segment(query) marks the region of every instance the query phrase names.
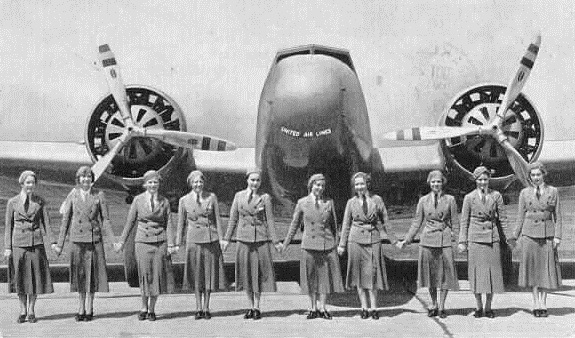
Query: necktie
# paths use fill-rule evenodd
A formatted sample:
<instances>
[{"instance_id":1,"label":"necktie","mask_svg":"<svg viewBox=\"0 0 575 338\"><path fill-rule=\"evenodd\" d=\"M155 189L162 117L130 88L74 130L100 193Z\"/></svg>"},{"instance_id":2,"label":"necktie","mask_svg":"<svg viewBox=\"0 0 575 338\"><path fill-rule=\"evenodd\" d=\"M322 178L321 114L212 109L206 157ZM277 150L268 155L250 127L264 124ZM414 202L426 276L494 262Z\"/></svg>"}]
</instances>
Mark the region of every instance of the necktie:
<instances>
[{"instance_id":1,"label":"necktie","mask_svg":"<svg viewBox=\"0 0 575 338\"><path fill-rule=\"evenodd\" d=\"M30 202L30 198L28 194L26 197L26 199L24 205L25 212L28 212Z\"/></svg>"},{"instance_id":2,"label":"necktie","mask_svg":"<svg viewBox=\"0 0 575 338\"><path fill-rule=\"evenodd\" d=\"M200 193L196 193L196 200L198 205L201 205L200 198Z\"/></svg>"},{"instance_id":3,"label":"necktie","mask_svg":"<svg viewBox=\"0 0 575 338\"><path fill-rule=\"evenodd\" d=\"M536 195L537 199L540 199L540 188L538 185L536 188Z\"/></svg>"},{"instance_id":4,"label":"necktie","mask_svg":"<svg viewBox=\"0 0 575 338\"><path fill-rule=\"evenodd\" d=\"M485 204L486 200L486 192L483 188L481 191L481 199L483 204Z\"/></svg>"},{"instance_id":5,"label":"necktie","mask_svg":"<svg viewBox=\"0 0 575 338\"><path fill-rule=\"evenodd\" d=\"M362 198L363 199L363 203L362 207L364 215L367 215L368 211L368 209L366 197L364 194Z\"/></svg>"},{"instance_id":6,"label":"necktie","mask_svg":"<svg viewBox=\"0 0 575 338\"><path fill-rule=\"evenodd\" d=\"M154 211L155 205L154 200L154 196L152 195L150 199L151 210Z\"/></svg>"},{"instance_id":7,"label":"necktie","mask_svg":"<svg viewBox=\"0 0 575 338\"><path fill-rule=\"evenodd\" d=\"M316 208L319 208L319 197L315 196L315 204Z\"/></svg>"},{"instance_id":8,"label":"necktie","mask_svg":"<svg viewBox=\"0 0 575 338\"><path fill-rule=\"evenodd\" d=\"M438 195L436 192L434 195L434 206L437 210L438 202Z\"/></svg>"},{"instance_id":9,"label":"necktie","mask_svg":"<svg viewBox=\"0 0 575 338\"><path fill-rule=\"evenodd\" d=\"M254 190L251 190L249 195L248 202L249 203L252 201L254 192L252 191Z\"/></svg>"}]
</instances>

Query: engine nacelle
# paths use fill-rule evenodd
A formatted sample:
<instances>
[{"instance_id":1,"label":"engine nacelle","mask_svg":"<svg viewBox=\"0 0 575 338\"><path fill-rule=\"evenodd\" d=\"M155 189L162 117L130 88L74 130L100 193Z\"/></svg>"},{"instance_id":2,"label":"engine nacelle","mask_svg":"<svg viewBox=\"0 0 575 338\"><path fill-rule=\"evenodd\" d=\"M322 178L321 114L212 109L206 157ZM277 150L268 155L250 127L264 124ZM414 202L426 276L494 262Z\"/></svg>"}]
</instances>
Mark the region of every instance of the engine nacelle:
<instances>
[{"instance_id":1,"label":"engine nacelle","mask_svg":"<svg viewBox=\"0 0 575 338\"><path fill-rule=\"evenodd\" d=\"M514 179L513 170L510 165L504 150L491 135L474 135L450 138L441 142L443 152L446 157L448 165L468 179L473 180L472 173L477 166L482 165L492 169L493 173L491 181L494 186L507 187ZM495 115L502 101L506 89L503 85L487 83L474 86L465 90L457 95L450 103L442 115L439 124L443 126L460 126L464 127L482 125L488 125ZM520 94L510 107L503 123L502 128L510 143L514 146L527 162L534 162L538 157L542 148L544 136L543 124L539 113L531 101L524 94Z\"/></svg>"},{"instance_id":2,"label":"engine nacelle","mask_svg":"<svg viewBox=\"0 0 575 338\"><path fill-rule=\"evenodd\" d=\"M178 159L182 157L184 150L158 140L150 138L134 137L127 142L104 173L110 179L126 187L142 186L144 173L149 170L159 171L161 175L169 175ZM131 108L131 113L135 124L142 127L181 131L186 131L186 124L183 112L174 100L159 90L143 85L127 85L126 90ZM94 163L103 156L116 144L124 129L124 124L119 112L119 108L111 94L106 94L95 106L88 119L85 134L85 142L91 158Z\"/></svg>"}]
</instances>

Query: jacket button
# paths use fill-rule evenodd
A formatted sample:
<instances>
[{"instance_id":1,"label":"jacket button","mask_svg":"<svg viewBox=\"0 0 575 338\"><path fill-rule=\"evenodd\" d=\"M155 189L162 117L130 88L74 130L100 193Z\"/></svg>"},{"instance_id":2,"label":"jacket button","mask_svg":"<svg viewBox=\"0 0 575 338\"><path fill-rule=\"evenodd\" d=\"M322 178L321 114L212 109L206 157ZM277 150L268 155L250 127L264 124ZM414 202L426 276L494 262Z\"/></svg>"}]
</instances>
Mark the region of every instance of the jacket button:
<instances>
[{"instance_id":1,"label":"jacket button","mask_svg":"<svg viewBox=\"0 0 575 338\"><path fill-rule=\"evenodd\" d=\"M361 233L364 233L366 231L362 230L361 229Z\"/></svg>"},{"instance_id":2,"label":"jacket button","mask_svg":"<svg viewBox=\"0 0 575 338\"><path fill-rule=\"evenodd\" d=\"M312 225L316 224L312 221L311 224Z\"/></svg>"},{"instance_id":3,"label":"jacket button","mask_svg":"<svg viewBox=\"0 0 575 338\"><path fill-rule=\"evenodd\" d=\"M26 233L25 232L24 228L23 230L21 230L22 233Z\"/></svg>"},{"instance_id":4,"label":"jacket button","mask_svg":"<svg viewBox=\"0 0 575 338\"><path fill-rule=\"evenodd\" d=\"M315 239L315 236L311 236L312 239Z\"/></svg>"},{"instance_id":5,"label":"jacket button","mask_svg":"<svg viewBox=\"0 0 575 338\"><path fill-rule=\"evenodd\" d=\"M81 230L80 228L79 232L83 232L82 228Z\"/></svg>"}]
</instances>

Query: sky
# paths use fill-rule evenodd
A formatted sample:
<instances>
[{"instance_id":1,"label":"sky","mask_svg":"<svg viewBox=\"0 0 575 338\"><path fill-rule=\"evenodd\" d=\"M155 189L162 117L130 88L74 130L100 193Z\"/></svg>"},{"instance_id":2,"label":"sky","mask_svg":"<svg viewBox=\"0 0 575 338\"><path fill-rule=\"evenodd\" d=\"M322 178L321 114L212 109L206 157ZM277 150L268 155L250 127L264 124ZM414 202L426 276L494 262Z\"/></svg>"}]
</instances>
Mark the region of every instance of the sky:
<instances>
[{"instance_id":1,"label":"sky","mask_svg":"<svg viewBox=\"0 0 575 338\"><path fill-rule=\"evenodd\" d=\"M533 36L539 32L542 36L541 52L524 91L533 102L543 118L546 138L553 139L573 138L574 119L565 119L575 108L572 96L575 91L575 8L570 1L384 1L292 1L276 0L254 1L40 1L0 1L0 140L77 141L84 139L86 121L99 100L108 93L104 76L93 64L97 59L97 45L107 42L116 54L125 83L150 85L166 93L178 103L186 116L188 130L226 138L241 146L254 146L258 100L273 58L279 49L311 43L349 49L364 92L375 141L386 131L420 125L436 125L441 114L457 94L479 83L507 83Z\"/></svg>"}]
</instances>

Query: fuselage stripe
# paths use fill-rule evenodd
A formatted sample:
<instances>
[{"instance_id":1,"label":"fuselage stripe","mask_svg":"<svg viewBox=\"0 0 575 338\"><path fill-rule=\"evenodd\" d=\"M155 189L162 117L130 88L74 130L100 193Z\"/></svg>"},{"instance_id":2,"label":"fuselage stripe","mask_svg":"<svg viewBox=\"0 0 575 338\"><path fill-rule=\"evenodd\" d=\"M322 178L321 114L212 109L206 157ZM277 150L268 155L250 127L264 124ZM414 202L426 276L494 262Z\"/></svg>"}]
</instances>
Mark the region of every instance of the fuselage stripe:
<instances>
[{"instance_id":1,"label":"fuselage stripe","mask_svg":"<svg viewBox=\"0 0 575 338\"><path fill-rule=\"evenodd\" d=\"M530 69L533 67L534 63L533 61L525 57L523 57L521 61L521 64L525 66Z\"/></svg>"},{"instance_id":2,"label":"fuselage stripe","mask_svg":"<svg viewBox=\"0 0 575 338\"><path fill-rule=\"evenodd\" d=\"M530 44L528 48L528 51L534 53L534 54L538 54L539 48L537 45L531 44Z\"/></svg>"},{"instance_id":3,"label":"fuselage stripe","mask_svg":"<svg viewBox=\"0 0 575 338\"><path fill-rule=\"evenodd\" d=\"M117 64L115 58L108 58L110 59L106 59L102 60L102 66L105 67L112 66Z\"/></svg>"}]
</instances>

